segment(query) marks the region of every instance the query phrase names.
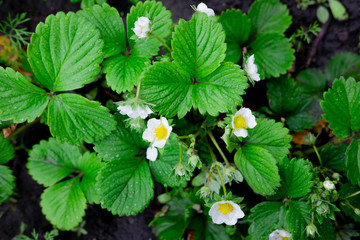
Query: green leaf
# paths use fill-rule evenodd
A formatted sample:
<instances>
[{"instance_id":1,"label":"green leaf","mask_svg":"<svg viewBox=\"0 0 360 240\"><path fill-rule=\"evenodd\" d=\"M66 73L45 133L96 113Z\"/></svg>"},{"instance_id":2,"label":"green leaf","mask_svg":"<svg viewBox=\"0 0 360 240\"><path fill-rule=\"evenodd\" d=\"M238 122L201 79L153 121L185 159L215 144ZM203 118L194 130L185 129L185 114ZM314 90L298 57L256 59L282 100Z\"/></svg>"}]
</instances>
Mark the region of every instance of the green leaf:
<instances>
[{"instance_id":1,"label":"green leaf","mask_svg":"<svg viewBox=\"0 0 360 240\"><path fill-rule=\"evenodd\" d=\"M342 3L337 0L329 0L329 3L330 9L335 19L336 19L340 21L347 20L349 16L346 10L346 9Z\"/></svg>"},{"instance_id":2,"label":"green leaf","mask_svg":"<svg viewBox=\"0 0 360 240\"><path fill-rule=\"evenodd\" d=\"M106 79L109 86L115 91L119 93L127 91L132 91L134 85L138 84L140 80L140 77L142 73L150 63L150 62L147 58L139 57L132 55L128 56L120 55L116 55L104 61L103 65L105 66L103 70L106 75Z\"/></svg>"},{"instance_id":3,"label":"green leaf","mask_svg":"<svg viewBox=\"0 0 360 240\"><path fill-rule=\"evenodd\" d=\"M42 85L53 91L66 91L80 88L93 81L95 76L99 73L100 69L99 65L102 61L104 56L102 50L104 44L99 32L94 24L92 24L85 19L71 12L66 15L62 11L55 15L51 15L46 18L45 23L40 23L37 27L35 32L32 36L28 49L29 62L35 75Z\"/></svg>"},{"instance_id":4,"label":"green leaf","mask_svg":"<svg viewBox=\"0 0 360 240\"><path fill-rule=\"evenodd\" d=\"M330 14L327 8L321 5L319 5L317 9L317 17L320 22L324 24L325 23L327 22L330 16Z\"/></svg>"},{"instance_id":5,"label":"green leaf","mask_svg":"<svg viewBox=\"0 0 360 240\"><path fill-rule=\"evenodd\" d=\"M345 165L346 157L345 153L347 146L347 144L334 145L335 144L328 144L328 145L321 149L320 156L322 160L324 166L326 167L340 172L345 170Z\"/></svg>"},{"instance_id":6,"label":"green leaf","mask_svg":"<svg viewBox=\"0 0 360 240\"><path fill-rule=\"evenodd\" d=\"M257 34L266 33L276 33L283 34L287 28L292 24L292 18L286 5L281 3L279 0L256 0L252 5L249 11L248 15L251 20L253 28L252 30L252 34L257 33Z\"/></svg>"},{"instance_id":7,"label":"green leaf","mask_svg":"<svg viewBox=\"0 0 360 240\"><path fill-rule=\"evenodd\" d=\"M332 88L328 90L328 92L324 93L324 101L321 102L321 106L325 113L323 116L325 120L329 122L329 127L333 129L333 133L339 138L344 138L350 135L352 132L360 129L360 82L357 83L353 78L348 78L346 81L343 77L334 81Z\"/></svg>"},{"instance_id":8,"label":"green leaf","mask_svg":"<svg viewBox=\"0 0 360 240\"><path fill-rule=\"evenodd\" d=\"M144 142L141 135L135 131L130 129L126 127L124 122L125 118L119 114L115 114L115 118L117 121L117 127L115 131L114 131L108 136L94 143L94 149L99 155L99 157L107 161L122 158L127 158L130 156L135 156L139 154L142 149L144 150L148 147L148 143Z\"/></svg>"},{"instance_id":9,"label":"green leaf","mask_svg":"<svg viewBox=\"0 0 360 240\"><path fill-rule=\"evenodd\" d=\"M360 60L360 56L352 52L343 52L338 54L337 54L331 58L327 64L326 69L327 73L328 81L332 81L336 78L343 76L347 78L348 77L354 77L357 75L356 72L359 68Z\"/></svg>"},{"instance_id":10,"label":"green leaf","mask_svg":"<svg viewBox=\"0 0 360 240\"><path fill-rule=\"evenodd\" d=\"M248 87L247 80L239 66L231 63L224 63L211 74L204 78L197 79L195 83L192 83L189 77L178 69L176 65L168 62L156 64L145 73L142 85L141 97L148 102L154 104L154 110L159 112L160 115L165 115L168 117L172 117L177 114L181 119L190 109L192 104L196 110L197 107L202 115L208 113L213 116L217 116L221 112L227 112L232 109L237 105L242 103L242 99L240 95L244 93L244 89Z\"/></svg>"},{"instance_id":11,"label":"green leaf","mask_svg":"<svg viewBox=\"0 0 360 240\"><path fill-rule=\"evenodd\" d=\"M76 146L72 146L66 143L59 143L55 138L51 138L47 141L43 140L38 144L33 146L33 149L30 151L27 165L26 165L29 170L29 173L35 181L36 180L39 184L46 186L51 186L68 176L72 173L76 171L76 163L81 156L80 149Z\"/></svg>"},{"instance_id":12,"label":"green leaf","mask_svg":"<svg viewBox=\"0 0 360 240\"><path fill-rule=\"evenodd\" d=\"M193 86L189 77L184 73L175 65L173 63L165 62L161 63L155 63L149 70L145 72L142 84L141 94L140 97L146 101L156 105L152 108L160 115L164 115L169 118L173 117L177 114L181 119L191 108L191 97L189 93L192 90Z\"/></svg>"},{"instance_id":13,"label":"green leaf","mask_svg":"<svg viewBox=\"0 0 360 240\"><path fill-rule=\"evenodd\" d=\"M256 127L252 129L248 129L248 133L249 135L247 139L246 138L247 143L245 144L249 144L261 147L265 149L278 161L279 161L285 156L289 153L289 148L291 147L290 143L293 137L287 133L289 133L288 129L284 128L282 123L278 122L276 124L274 120L264 119L259 118L255 120L258 122Z\"/></svg>"},{"instance_id":14,"label":"green leaf","mask_svg":"<svg viewBox=\"0 0 360 240\"><path fill-rule=\"evenodd\" d=\"M103 166L104 164L100 161L102 160L98 158L95 153L93 153L85 152L83 156L78 160L76 164L78 169L80 169L84 176L83 176L81 181L80 186L87 200L90 204L94 203L98 204L100 203L96 189L96 179L100 170Z\"/></svg>"},{"instance_id":15,"label":"green leaf","mask_svg":"<svg viewBox=\"0 0 360 240\"><path fill-rule=\"evenodd\" d=\"M236 43L227 43L227 45L225 61L229 62L238 63L241 58L243 53L242 52L241 47Z\"/></svg>"},{"instance_id":16,"label":"green leaf","mask_svg":"<svg viewBox=\"0 0 360 240\"><path fill-rule=\"evenodd\" d=\"M24 76L10 68L4 69L0 66L0 120L13 120L14 123L19 123L27 121L31 122L37 117L41 115L48 103L49 97L45 91L37 87L26 80Z\"/></svg>"},{"instance_id":17,"label":"green leaf","mask_svg":"<svg viewBox=\"0 0 360 240\"><path fill-rule=\"evenodd\" d=\"M15 187L15 178L13 175L11 170L6 166L0 166L0 204L7 200L12 194Z\"/></svg>"},{"instance_id":18,"label":"green leaf","mask_svg":"<svg viewBox=\"0 0 360 240\"><path fill-rule=\"evenodd\" d=\"M302 197L306 195L310 192L311 188L313 185L312 176L313 178L312 168L311 164L303 159L298 159L294 158L289 161L288 157L284 157L279 163L279 172L281 179L281 187L277 191L276 195L269 197L275 200L286 198L298 198Z\"/></svg>"},{"instance_id":19,"label":"green leaf","mask_svg":"<svg viewBox=\"0 0 360 240\"><path fill-rule=\"evenodd\" d=\"M271 79L271 81L268 81L266 85L268 90L267 91L267 96L269 101L269 105L272 111L276 114L281 116L285 116L290 113L295 111L301 103L299 101L300 94L300 90L295 86L294 80L286 75L284 75L279 78L275 79Z\"/></svg>"},{"instance_id":20,"label":"green leaf","mask_svg":"<svg viewBox=\"0 0 360 240\"><path fill-rule=\"evenodd\" d=\"M276 33L271 33L269 34L259 34L256 39L250 45L250 53L255 55L255 63L258 67L258 72L260 75L261 79L272 77L278 77L282 74L285 74L288 69L291 68L293 60L295 59L294 52L288 39L281 35ZM276 61L273 60L276 59Z\"/></svg>"},{"instance_id":21,"label":"green leaf","mask_svg":"<svg viewBox=\"0 0 360 240\"><path fill-rule=\"evenodd\" d=\"M249 37L251 28L251 23L247 15L243 14L241 10L229 9L229 10L222 12L222 13L218 20L222 25L226 35L226 42L229 43L236 43L240 45L247 41Z\"/></svg>"},{"instance_id":22,"label":"green leaf","mask_svg":"<svg viewBox=\"0 0 360 240\"><path fill-rule=\"evenodd\" d=\"M302 71L296 76L297 84L296 84L300 91L308 95L312 96L316 94L323 94L324 91L327 85L327 78L325 74L319 69L312 68L308 68L308 69Z\"/></svg>"},{"instance_id":23,"label":"green leaf","mask_svg":"<svg viewBox=\"0 0 360 240\"><path fill-rule=\"evenodd\" d=\"M286 214L285 228L290 232L291 232L293 239L301 240L305 240L309 238L306 237L306 232L305 230L306 226L310 224L311 220L311 207L308 203L299 201L290 201L289 204L289 208Z\"/></svg>"},{"instance_id":24,"label":"green leaf","mask_svg":"<svg viewBox=\"0 0 360 240\"><path fill-rule=\"evenodd\" d=\"M298 100L301 102L301 103L295 111L286 117L285 121L289 129L296 131L303 131L304 129L308 129L316 125L317 122L321 120L321 116L323 112L320 106L319 100L315 99L307 98L309 99L303 98Z\"/></svg>"},{"instance_id":25,"label":"green leaf","mask_svg":"<svg viewBox=\"0 0 360 240\"><path fill-rule=\"evenodd\" d=\"M95 5L90 9L83 10L78 12L77 14L83 17L92 24L99 30L104 41L104 46L103 50L106 58L120 53L126 50L126 35L124 25L121 17L118 12L115 8L111 7L107 4L101 6Z\"/></svg>"},{"instance_id":26,"label":"green leaf","mask_svg":"<svg viewBox=\"0 0 360 240\"><path fill-rule=\"evenodd\" d=\"M147 17L151 22L151 30L153 33L155 35L163 41L170 35L172 22L171 18L171 12L167 10L163 6L161 2L151 1L145 1L144 3L139 1L136 6L132 6L128 15L127 16L127 33L130 46L132 49L132 53L137 56L149 58L157 54L162 43L153 36L149 36L145 38L137 39L134 42L133 38L135 34L133 31L135 24L139 17Z\"/></svg>"},{"instance_id":27,"label":"green leaf","mask_svg":"<svg viewBox=\"0 0 360 240\"><path fill-rule=\"evenodd\" d=\"M236 165L244 177L251 188L256 192L262 195L271 195L275 193L275 189L280 185L280 177L278 172L278 168L276 165L276 161L272 155L265 149L261 147L254 145L244 145L243 148L238 150L235 155L234 160Z\"/></svg>"},{"instance_id":28,"label":"green leaf","mask_svg":"<svg viewBox=\"0 0 360 240\"><path fill-rule=\"evenodd\" d=\"M99 173L97 187L102 208L106 208L114 214L123 215L134 215L143 210L147 206L154 195L154 191L153 190L154 186L148 164L143 158L134 158L123 158L120 160L113 160L107 163L105 167Z\"/></svg>"},{"instance_id":29,"label":"green leaf","mask_svg":"<svg viewBox=\"0 0 360 240\"><path fill-rule=\"evenodd\" d=\"M251 223L248 231L252 238L252 239L263 240L269 240L269 234L273 232L274 230L279 229L283 221L284 221L286 209L283 207L281 202L261 202L251 209L251 213L248 218Z\"/></svg>"},{"instance_id":30,"label":"green leaf","mask_svg":"<svg viewBox=\"0 0 360 240\"><path fill-rule=\"evenodd\" d=\"M154 232L159 239L162 240L169 240L180 239L183 235L187 227L188 222L183 215L179 215L179 213L175 211L170 209L166 214L167 215L163 216L155 222L154 223Z\"/></svg>"},{"instance_id":31,"label":"green leaf","mask_svg":"<svg viewBox=\"0 0 360 240\"><path fill-rule=\"evenodd\" d=\"M360 187L358 186L351 185L350 183L346 183L341 185L341 188L339 192L341 198L345 198L355 193L360 191ZM353 218L355 222L360 222L360 216L356 215L353 209L349 207L350 206L344 204L340 204L341 208L345 215L346 215ZM347 199L347 200L350 204L356 208L360 209L360 195L356 195L352 197Z\"/></svg>"},{"instance_id":32,"label":"green leaf","mask_svg":"<svg viewBox=\"0 0 360 240\"><path fill-rule=\"evenodd\" d=\"M43 212L46 217L53 225L62 230L70 230L77 226L82 220L82 218L85 214L86 204L86 199L80 187L79 178L72 178L74 179L67 180L47 188L41 196L41 200L40 204Z\"/></svg>"},{"instance_id":33,"label":"green leaf","mask_svg":"<svg viewBox=\"0 0 360 240\"><path fill-rule=\"evenodd\" d=\"M175 27L175 32L173 33L172 48L173 48L172 57L175 63L178 67L186 72L193 78L202 78L207 76L220 66L221 62L225 59L226 44L224 43L225 37L221 24L217 23L214 18L210 18L205 14L203 13L193 14L193 18L188 22L183 21Z\"/></svg>"},{"instance_id":34,"label":"green leaf","mask_svg":"<svg viewBox=\"0 0 360 240\"><path fill-rule=\"evenodd\" d=\"M240 95L245 94L245 89L249 86L247 83L247 79L244 75L244 71L242 71L238 65L231 63L224 63L212 73L206 77L198 80L194 86L191 95L193 105L195 109L198 108L201 114L209 113L212 116L217 116L221 112L227 112L230 110L235 110L236 105L242 105L242 99Z\"/></svg>"},{"instance_id":35,"label":"green leaf","mask_svg":"<svg viewBox=\"0 0 360 240\"><path fill-rule=\"evenodd\" d=\"M346 162L347 176L350 181L353 185L359 185L360 187L360 141L354 140L353 140L349 146L346 151Z\"/></svg>"},{"instance_id":36,"label":"green leaf","mask_svg":"<svg viewBox=\"0 0 360 240\"><path fill-rule=\"evenodd\" d=\"M165 146L163 152L159 154L158 158L153 162L149 163L152 173L158 182L171 187L177 187L184 183L184 179L176 176L173 170L175 166L179 161L180 148L179 147L179 142L175 134L172 134L168 142ZM186 153L186 149L182 148L182 160L186 165L188 161L188 157Z\"/></svg>"},{"instance_id":37,"label":"green leaf","mask_svg":"<svg viewBox=\"0 0 360 240\"><path fill-rule=\"evenodd\" d=\"M5 139L3 135L4 134L0 134L0 164L5 164L10 161L10 160L14 158L14 151L13 147L9 142L9 140Z\"/></svg>"},{"instance_id":38,"label":"green leaf","mask_svg":"<svg viewBox=\"0 0 360 240\"><path fill-rule=\"evenodd\" d=\"M50 128L51 134L62 141L74 144L80 144L84 141L88 143L92 143L110 134L115 128L115 122L112 115L110 114L108 109L100 105L100 103L95 101L91 101L77 94L68 94L59 94L51 99L48 110L48 123Z\"/></svg>"}]
</instances>

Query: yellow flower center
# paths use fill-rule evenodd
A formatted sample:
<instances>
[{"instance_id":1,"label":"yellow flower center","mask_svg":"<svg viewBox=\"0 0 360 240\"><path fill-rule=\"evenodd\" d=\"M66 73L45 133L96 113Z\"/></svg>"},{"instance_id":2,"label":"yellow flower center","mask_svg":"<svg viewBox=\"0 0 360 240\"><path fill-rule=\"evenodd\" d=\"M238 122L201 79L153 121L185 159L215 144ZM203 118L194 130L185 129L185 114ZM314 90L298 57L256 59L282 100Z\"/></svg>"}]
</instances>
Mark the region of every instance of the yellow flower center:
<instances>
[{"instance_id":1,"label":"yellow flower center","mask_svg":"<svg viewBox=\"0 0 360 240\"><path fill-rule=\"evenodd\" d=\"M221 213L225 215L233 211L233 207L230 203L226 203L222 204L220 202L218 209Z\"/></svg>"},{"instance_id":2,"label":"yellow flower center","mask_svg":"<svg viewBox=\"0 0 360 240\"><path fill-rule=\"evenodd\" d=\"M236 116L234 119L234 123L235 129L239 129L247 127L246 126L246 122L245 118L240 115Z\"/></svg>"},{"instance_id":3,"label":"yellow flower center","mask_svg":"<svg viewBox=\"0 0 360 240\"><path fill-rule=\"evenodd\" d=\"M158 140L162 140L166 138L168 130L164 127L164 125L159 126L161 127L155 128L155 136Z\"/></svg>"},{"instance_id":4,"label":"yellow flower center","mask_svg":"<svg viewBox=\"0 0 360 240\"><path fill-rule=\"evenodd\" d=\"M281 236L279 237L283 240L288 240L288 237L285 237Z\"/></svg>"}]
</instances>

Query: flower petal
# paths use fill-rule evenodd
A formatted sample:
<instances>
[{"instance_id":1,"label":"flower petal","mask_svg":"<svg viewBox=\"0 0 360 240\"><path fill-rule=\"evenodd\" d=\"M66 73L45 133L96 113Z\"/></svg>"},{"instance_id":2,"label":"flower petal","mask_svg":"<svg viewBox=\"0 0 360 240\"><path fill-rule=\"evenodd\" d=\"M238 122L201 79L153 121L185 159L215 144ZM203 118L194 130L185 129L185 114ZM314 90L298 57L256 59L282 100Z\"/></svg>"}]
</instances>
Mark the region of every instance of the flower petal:
<instances>
[{"instance_id":1,"label":"flower petal","mask_svg":"<svg viewBox=\"0 0 360 240\"><path fill-rule=\"evenodd\" d=\"M240 137L244 137L244 138L248 136L248 131L245 129L238 129L234 131L235 136Z\"/></svg>"},{"instance_id":2,"label":"flower petal","mask_svg":"<svg viewBox=\"0 0 360 240\"><path fill-rule=\"evenodd\" d=\"M158 154L158 150L155 147L151 146L153 147L148 147L146 153L146 158L151 161L155 161L157 158Z\"/></svg>"}]
</instances>

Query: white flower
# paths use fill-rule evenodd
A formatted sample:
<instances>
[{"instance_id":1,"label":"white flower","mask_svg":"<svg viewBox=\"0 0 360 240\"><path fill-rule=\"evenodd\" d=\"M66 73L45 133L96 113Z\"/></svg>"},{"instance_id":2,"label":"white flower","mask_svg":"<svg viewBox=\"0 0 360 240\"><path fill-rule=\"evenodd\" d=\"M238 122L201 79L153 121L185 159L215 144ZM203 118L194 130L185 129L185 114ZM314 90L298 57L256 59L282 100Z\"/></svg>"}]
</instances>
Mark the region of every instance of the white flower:
<instances>
[{"instance_id":1,"label":"white flower","mask_svg":"<svg viewBox=\"0 0 360 240\"><path fill-rule=\"evenodd\" d=\"M260 75L258 73L258 69L256 64L255 63L255 59L254 55L251 55L246 61L246 63L244 69L250 79L254 81L260 81Z\"/></svg>"},{"instance_id":2,"label":"white flower","mask_svg":"<svg viewBox=\"0 0 360 240\"><path fill-rule=\"evenodd\" d=\"M145 17L139 17L137 21L135 23L135 28L132 29L136 35L140 38L144 38L147 37L147 32L150 31L150 22L149 18Z\"/></svg>"},{"instance_id":3,"label":"white flower","mask_svg":"<svg viewBox=\"0 0 360 240\"><path fill-rule=\"evenodd\" d=\"M290 240L292 235L288 232L285 230L278 230L278 229L274 231L269 235L269 240Z\"/></svg>"},{"instance_id":4,"label":"white flower","mask_svg":"<svg viewBox=\"0 0 360 240\"><path fill-rule=\"evenodd\" d=\"M232 127L234 130L234 134L238 137L247 137L248 135L248 131L245 129L250 128L254 128L257 124L255 120L255 116L254 116L249 108L241 108L240 110L236 112L236 113L232 118Z\"/></svg>"},{"instance_id":5,"label":"white flower","mask_svg":"<svg viewBox=\"0 0 360 240\"><path fill-rule=\"evenodd\" d=\"M165 145L169 137L172 130L172 128L168 123L167 119L163 117L159 118L161 119L157 119L153 118L149 120L147 124L147 128L143 133L142 138L148 141L152 144L151 145L147 150L147 154L146 158L152 161L155 161L158 155L157 150L155 147L159 148L163 148Z\"/></svg>"},{"instance_id":6,"label":"white flower","mask_svg":"<svg viewBox=\"0 0 360 240\"><path fill-rule=\"evenodd\" d=\"M215 16L215 13L213 9L207 7L207 5L202 2L199 4L198 5L196 9L200 12L206 13L209 17L211 16Z\"/></svg>"},{"instance_id":7,"label":"white flower","mask_svg":"<svg viewBox=\"0 0 360 240\"><path fill-rule=\"evenodd\" d=\"M329 180L325 180L327 181L324 181L323 185L325 189L329 190L330 191L336 188L335 187L335 186L333 182Z\"/></svg>"},{"instance_id":8,"label":"white flower","mask_svg":"<svg viewBox=\"0 0 360 240\"><path fill-rule=\"evenodd\" d=\"M231 201L222 201L214 203L210 209L209 214L212 218L212 221L216 224L220 224L224 223L228 225L234 225L237 223L238 219L243 218L245 215L243 211L241 210L240 206L235 203Z\"/></svg>"},{"instance_id":9,"label":"white flower","mask_svg":"<svg viewBox=\"0 0 360 240\"><path fill-rule=\"evenodd\" d=\"M119 110L122 115L127 115L131 118L135 118L134 119L139 117L143 119L144 119L150 114L154 112L146 105L143 106L137 105L134 110L132 105L120 105L117 109Z\"/></svg>"}]
</instances>

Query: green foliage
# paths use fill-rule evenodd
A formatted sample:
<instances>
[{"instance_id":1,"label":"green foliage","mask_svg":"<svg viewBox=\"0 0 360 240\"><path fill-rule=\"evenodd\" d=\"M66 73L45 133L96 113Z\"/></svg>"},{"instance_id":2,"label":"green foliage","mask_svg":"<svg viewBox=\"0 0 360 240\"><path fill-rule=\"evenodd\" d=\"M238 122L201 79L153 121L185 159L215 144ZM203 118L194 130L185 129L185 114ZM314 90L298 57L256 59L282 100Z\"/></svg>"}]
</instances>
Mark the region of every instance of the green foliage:
<instances>
[{"instance_id":1,"label":"green foliage","mask_svg":"<svg viewBox=\"0 0 360 240\"><path fill-rule=\"evenodd\" d=\"M281 4L280 0L256 0L249 10L249 17L251 20L253 28L252 33L260 34L263 33L278 33L283 34L288 27L289 27L292 22L291 19L293 18L289 15L289 11L286 6L287 5Z\"/></svg>"},{"instance_id":2,"label":"green foliage","mask_svg":"<svg viewBox=\"0 0 360 240\"><path fill-rule=\"evenodd\" d=\"M21 13L23 14L17 14L13 19L10 14L8 15L7 19L1 22L0 25L0 34L10 39L12 46L13 46L18 50L20 50L22 46L26 45L28 44L28 40L27 38L32 34L25 28L20 28L21 25L29 21L30 19L26 17L26 13Z\"/></svg>"},{"instance_id":3,"label":"green foliage","mask_svg":"<svg viewBox=\"0 0 360 240\"><path fill-rule=\"evenodd\" d=\"M324 93L324 101L321 102L321 106L325 113L323 116L329 123L330 128L333 129L334 134L340 138L344 138L350 135L355 131L360 129L360 115L358 114L360 110L360 83L358 83L352 78L348 78L346 81L343 77L334 81L332 88L328 90L328 92Z\"/></svg>"},{"instance_id":4,"label":"green foliage","mask_svg":"<svg viewBox=\"0 0 360 240\"><path fill-rule=\"evenodd\" d=\"M346 157L345 153L347 146L348 145L344 144L337 145L330 144L321 149L320 156L322 160L324 166L339 172L344 170L345 168L345 163Z\"/></svg>"},{"instance_id":5,"label":"green foliage","mask_svg":"<svg viewBox=\"0 0 360 240\"><path fill-rule=\"evenodd\" d=\"M10 68L4 69L0 66L0 119L5 120L12 120L16 123L20 123L26 121L32 122L36 117L40 116L46 107L49 100L49 96L47 94L44 90L37 87L26 80L24 76Z\"/></svg>"},{"instance_id":6,"label":"green foliage","mask_svg":"<svg viewBox=\"0 0 360 240\"><path fill-rule=\"evenodd\" d=\"M41 141L40 144L34 146L30 154L27 165L29 172L36 181L46 187L48 187L41 196L41 200L40 204L43 212L48 220L54 225L63 230L70 230L77 226L85 214L86 202L93 203L99 203L95 187L97 174L103 166L99 158L93 153L91 154L87 152L81 155L79 148L65 143L59 143L55 138L51 138L47 141Z\"/></svg>"},{"instance_id":7,"label":"green foliage","mask_svg":"<svg viewBox=\"0 0 360 240\"><path fill-rule=\"evenodd\" d=\"M346 151L346 164L347 176L350 181L353 185L359 185L360 187L360 141L356 140L353 140L349 146Z\"/></svg>"},{"instance_id":8,"label":"green foliage","mask_svg":"<svg viewBox=\"0 0 360 240\"><path fill-rule=\"evenodd\" d=\"M104 54L102 53L103 43L99 32L94 25L90 23L83 18L70 12L66 16L62 11L56 15L51 15L46 18L45 23L40 23L37 27L35 33L32 37L28 50L29 62L35 75L42 85L52 91L66 91L80 88L93 81L95 76L100 72L100 64L103 60Z\"/></svg>"},{"instance_id":9,"label":"green foliage","mask_svg":"<svg viewBox=\"0 0 360 240\"><path fill-rule=\"evenodd\" d=\"M14 156L14 150L12 146L13 145L10 145L8 140L4 138L3 134L0 134L0 164L5 164L11 160Z\"/></svg>"},{"instance_id":10,"label":"green foliage","mask_svg":"<svg viewBox=\"0 0 360 240\"><path fill-rule=\"evenodd\" d=\"M350 52L342 52L332 57L328 62L326 67L327 77L332 82L335 78L339 78L340 76L353 77L357 79L358 79L358 70L360 62L360 56L357 54Z\"/></svg>"},{"instance_id":11,"label":"green foliage","mask_svg":"<svg viewBox=\"0 0 360 240\"><path fill-rule=\"evenodd\" d=\"M311 164L303 159L299 159L293 158L290 162L288 158L284 157L279 163L279 172L281 179L281 187L277 191L276 195L272 196L271 195L271 199L279 200L285 198L299 198L305 196L309 193L311 188L313 185L312 179L313 177L312 168Z\"/></svg>"},{"instance_id":12,"label":"green foliage","mask_svg":"<svg viewBox=\"0 0 360 240\"><path fill-rule=\"evenodd\" d=\"M339 193L340 193L341 198L345 198L352 195L353 194L360 191L360 187L358 186L351 185L350 183L347 183L342 185ZM346 215L352 218L357 222L360 222L360 216L356 215L354 211L350 206L345 204L340 204L341 208L345 214ZM346 200L350 205L356 208L360 209L360 195L356 195Z\"/></svg>"},{"instance_id":13,"label":"green foliage","mask_svg":"<svg viewBox=\"0 0 360 240\"><path fill-rule=\"evenodd\" d=\"M7 200L12 194L15 187L15 178L12 173L12 171L9 167L0 165L0 204Z\"/></svg>"}]
</instances>

